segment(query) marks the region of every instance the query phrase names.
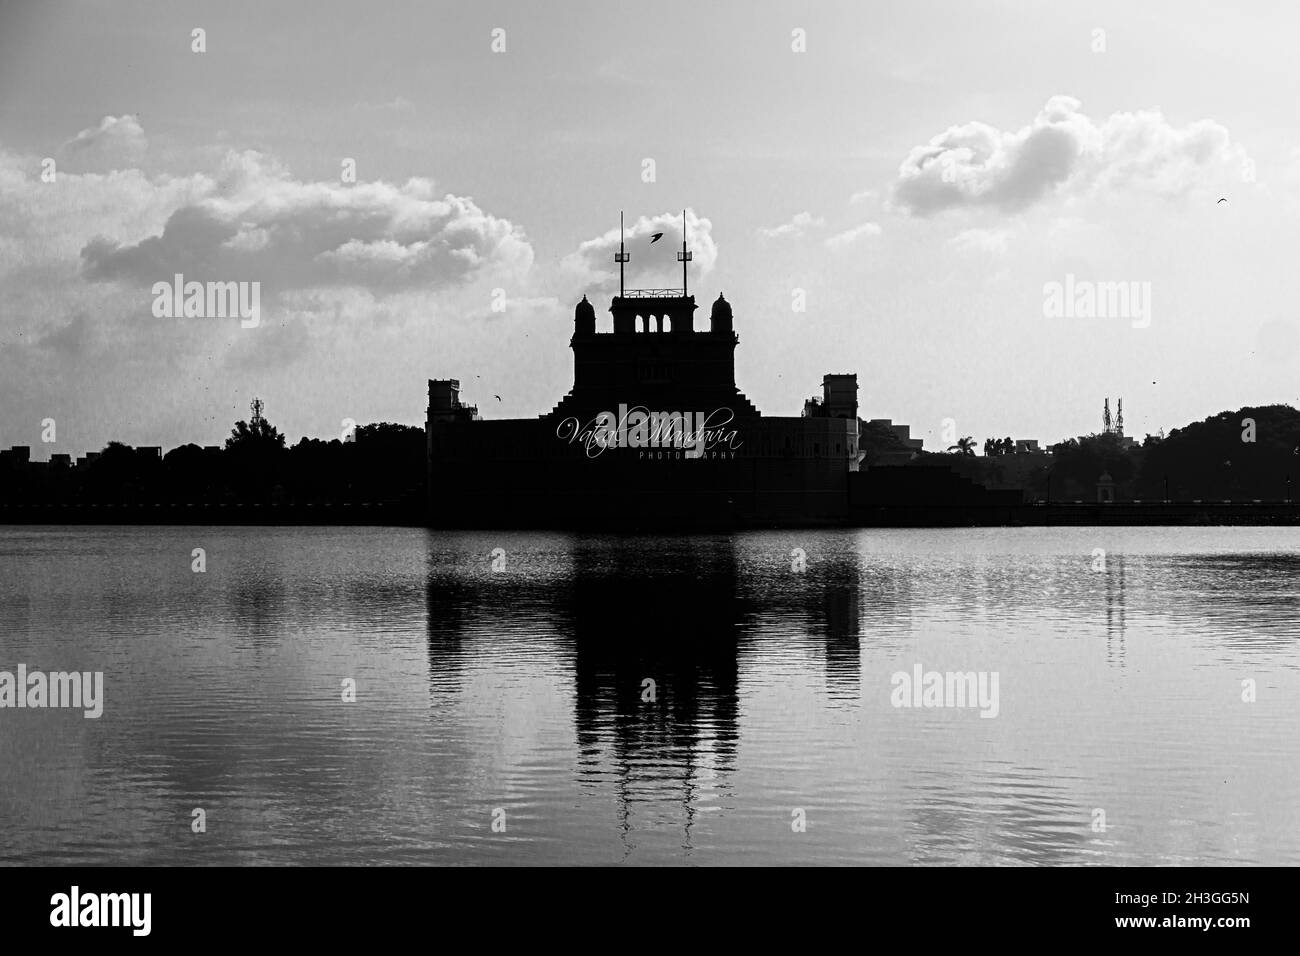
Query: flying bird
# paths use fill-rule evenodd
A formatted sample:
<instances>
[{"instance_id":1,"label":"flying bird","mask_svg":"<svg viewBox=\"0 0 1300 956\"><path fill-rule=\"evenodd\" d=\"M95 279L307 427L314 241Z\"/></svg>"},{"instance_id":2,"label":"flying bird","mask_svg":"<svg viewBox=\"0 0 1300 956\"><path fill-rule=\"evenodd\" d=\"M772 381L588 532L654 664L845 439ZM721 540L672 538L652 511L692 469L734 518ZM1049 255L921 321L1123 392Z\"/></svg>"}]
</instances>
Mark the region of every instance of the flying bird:
<instances>
[{"instance_id":1,"label":"flying bird","mask_svg":"<svg viewBox=\"0 0 1300 956\"><path fill-rule=\"evenodd\" d=\"M652 244L662 238L663 234L662 232L653 235L651 241Z\"/></svg>"},{"instance_id":2,"label":"flying bird","mask_svg":"<svg viewBox=\"0 0 1300 956\"><path fill-rule=\"evenodd\" d=\"M1226 198L1220 198L1222 199L1218 200L1218 203L1226 202L1227 201Z\"/></svg>"},{"instance_id":3,"label":"flying bird","mask_svg":"<svg viewBox=\"0 0 1300 956\"><path fill-rule=\"evenodd\" d=\"M494 395L494 396L499 402L501 401L501 397L498 395Z\"/></svg>"}]
</instances>

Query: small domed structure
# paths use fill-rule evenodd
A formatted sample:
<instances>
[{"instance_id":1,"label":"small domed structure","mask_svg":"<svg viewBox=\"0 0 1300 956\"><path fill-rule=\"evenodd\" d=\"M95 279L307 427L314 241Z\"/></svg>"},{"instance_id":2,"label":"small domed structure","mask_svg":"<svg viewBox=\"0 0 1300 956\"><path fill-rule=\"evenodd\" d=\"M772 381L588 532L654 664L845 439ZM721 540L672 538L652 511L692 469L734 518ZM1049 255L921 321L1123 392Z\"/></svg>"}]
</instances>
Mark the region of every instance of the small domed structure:
<instances>
[{"instance_id":1,"label":"small domed structure","mask_svg":"<svg viewBox=\"0 0 1300 956\"><path fill-rule=\"evenodd\" d=\"M1114 480L1108 471L1103 471L1097 482L1097 499L1098 503L1113 503L1115 500L1115 484Z\"/></svg>"},{"instance_id":2,"label":"small domed structure","mask_svg":"<svg viewBox=\"0 0 1300 956\"><path fill-rule=\"evenodd\" d=\"M594 308L585 295L575 308L575 333L583 335L595 334L596 317Z\"/></svg>"},{"instance_id":3,"label":"small domed structure","mask_svg":"<svg viewBox=\"0 0 1300 956\"><path fill-rule=\"evenodd\" d=\"M733 328L733 317L731 305L725 299L721 293L712 306L710 321L710 332L731 332Z\"/></svg>"}]
</instances>

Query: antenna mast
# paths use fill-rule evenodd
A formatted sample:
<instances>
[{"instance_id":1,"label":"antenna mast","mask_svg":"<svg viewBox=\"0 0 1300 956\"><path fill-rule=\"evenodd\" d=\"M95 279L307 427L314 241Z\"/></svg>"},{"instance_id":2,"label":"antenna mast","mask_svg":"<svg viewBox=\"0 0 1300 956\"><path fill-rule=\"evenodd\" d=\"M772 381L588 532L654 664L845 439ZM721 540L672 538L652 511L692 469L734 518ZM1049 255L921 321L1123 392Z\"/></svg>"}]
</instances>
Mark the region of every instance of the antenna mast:
<instances>
[{"instance_id":1,"label":"antenna mast","mask_svg":"<svg viewBox=\"0 0 1300 956\"><path fill-rule=\"evenodd\" d=\"M620 210L620 247L619 251L615 256L615 260L619 263L620 275L620 290L619 295L621 299L624 295L624 264L629 261L631 255L625 252L624 243L624 235L623 212Z\"/></svg>"},{"instance_id":2,"label":"antenna mast","mask_svg":"<svg viewBox=\"0 0 1300 956\"><path fill-rule=\"evenodd\" d=\"M686 211L684 208L682 217L683 225L683 234L682 249L677 256L678 260L682 262L683 268L683 278L682 295L684 299L687 295L687 263L693 259L693 253L687 250L686 225Z\"/></svg>"}]
</instances>

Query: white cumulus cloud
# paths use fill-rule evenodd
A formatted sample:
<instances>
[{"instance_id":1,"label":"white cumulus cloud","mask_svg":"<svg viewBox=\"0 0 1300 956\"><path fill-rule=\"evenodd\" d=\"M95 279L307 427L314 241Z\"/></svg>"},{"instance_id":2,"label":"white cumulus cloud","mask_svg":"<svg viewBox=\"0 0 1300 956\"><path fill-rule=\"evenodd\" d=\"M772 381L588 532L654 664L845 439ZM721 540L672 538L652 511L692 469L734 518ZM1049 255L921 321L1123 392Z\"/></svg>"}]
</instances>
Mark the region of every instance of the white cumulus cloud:
<instances>
[{"instance_id":1,"label":"white cumulus cloud","mask_svg":"<svg viewBox=\"0 0 1300 956\"><path fill-rule=\"evenodd\" d=\"M471 198L437 193L431 180L414 177L402 185L383 182L342 183L298 181L278 162L253 151L229 154L207 191L171 212L160 233L137 239L97 236L81 249L85 276L98 280L123 280L147 285L181 272L199 281L259 280L278 291L300 288L355 285L385 291L417 287L437 288L466 281L483 272L499 270L518 275L527 272L533 261L533 249L519 227L478 207Z\"/></svg>"},{"instance_id":2,"label":"white cumulus cloud","mask_svg":"<svg viewBox=\"0 0 1300 956\"><path fill-rule=\"evenodd\" d=\"M903 162L891 193L894 207L923 218L950 209L990 207L1006 213L1023 210L1058 192L1083 193L1090 189L1133 189L1176 196L1202 183L1222 181L1224 174L1243 178L1249 161L1245 149L1232 141L1225 126L1203 119L1177 128L1158 111L1120 112L1098 123L1083 113L1080 101L1068 96L1053 96L1030 124L1010 132L976 121L952 127L912 150Z\"/></svg>"}]
</instances>

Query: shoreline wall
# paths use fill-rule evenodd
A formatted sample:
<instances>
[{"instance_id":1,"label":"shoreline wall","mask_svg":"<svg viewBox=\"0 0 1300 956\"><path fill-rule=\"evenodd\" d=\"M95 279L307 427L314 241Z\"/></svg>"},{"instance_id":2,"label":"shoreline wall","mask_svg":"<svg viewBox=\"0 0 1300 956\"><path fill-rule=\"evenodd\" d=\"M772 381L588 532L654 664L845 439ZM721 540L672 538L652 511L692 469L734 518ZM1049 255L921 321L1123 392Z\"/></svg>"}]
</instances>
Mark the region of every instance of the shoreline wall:
<instances>
[{"instance_id":1,"label":"shoreline wall","mask_svg":"<svg viewBox=\"0 0 1300 956\"><path fill-rule=\"evenodd\" d=\"M813 527L892 527L1300 525L1300 503L1283 501L1237 502L1005 503L855 504L847 518L814 520L791 513L776 519L748 519L724 515L677 518L665 513L615 516L600 508L587 518L548 520L545 514L522 521L516 513L499 520L486 519L467 510L460 518L432 523L422 507L396 502L313 504L116 504L0 504L0 525L255 525L383 526L589 530L689 531Z\"/></svg>"}]
</instances>

